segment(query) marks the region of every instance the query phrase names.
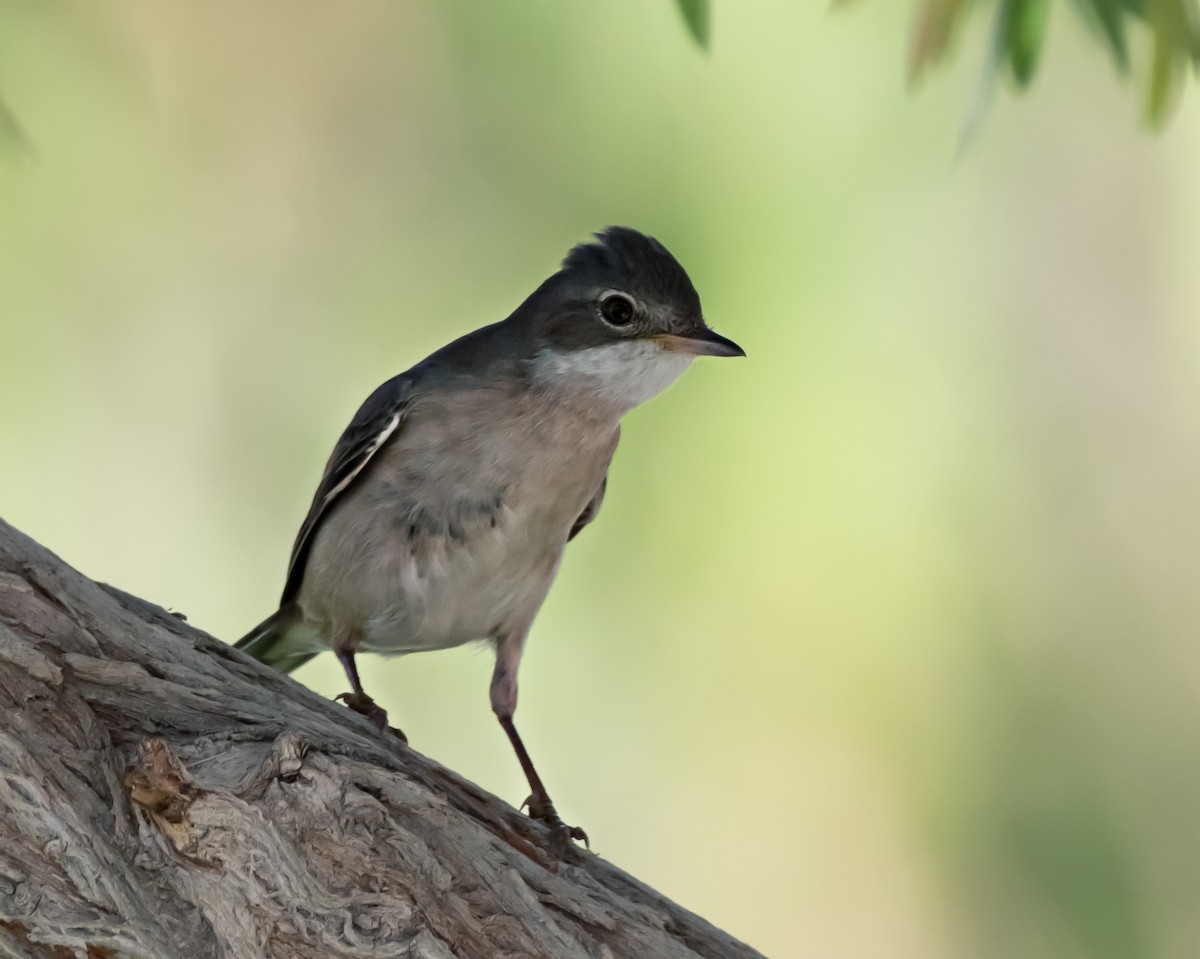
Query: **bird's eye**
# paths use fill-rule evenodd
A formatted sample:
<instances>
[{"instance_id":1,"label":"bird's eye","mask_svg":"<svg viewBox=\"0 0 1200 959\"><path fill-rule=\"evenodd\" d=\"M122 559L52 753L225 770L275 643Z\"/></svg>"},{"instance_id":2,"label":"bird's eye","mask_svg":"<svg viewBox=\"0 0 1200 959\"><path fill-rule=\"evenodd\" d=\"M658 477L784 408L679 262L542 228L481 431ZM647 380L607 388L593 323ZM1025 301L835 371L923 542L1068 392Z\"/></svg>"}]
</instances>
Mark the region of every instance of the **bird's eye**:
<instances>
[{"instance_id":1,"label":"bird's eye","mask_svg":"<svg viewBox=\"0 0 1200 959\"><path fill-rule=\"evenodd\" d=\"M601 301L600 306L601 317L611 326L624 326L629 324L634 316L634 303L628 296L617 293L606 295Z\"/></svg>"}]
</instances>

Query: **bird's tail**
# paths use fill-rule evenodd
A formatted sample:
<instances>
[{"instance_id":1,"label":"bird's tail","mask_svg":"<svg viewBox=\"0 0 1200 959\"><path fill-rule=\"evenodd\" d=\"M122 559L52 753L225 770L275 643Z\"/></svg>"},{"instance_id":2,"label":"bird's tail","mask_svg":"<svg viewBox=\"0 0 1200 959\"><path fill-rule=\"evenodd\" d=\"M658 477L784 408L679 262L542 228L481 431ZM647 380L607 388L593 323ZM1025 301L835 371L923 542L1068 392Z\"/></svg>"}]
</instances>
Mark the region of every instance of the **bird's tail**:
<instances>
[{"instance_id":1,"label":"bird's tail","mask_svg":"<svg viewBox=\"0 0 1200 959\"><path fill-rule=\"evenodd\" d=\"M293 605L285 605L233 645L257 660L282 672L289 673L314 657L313 638L300 622Z\"/></svg>"}]
</instances>

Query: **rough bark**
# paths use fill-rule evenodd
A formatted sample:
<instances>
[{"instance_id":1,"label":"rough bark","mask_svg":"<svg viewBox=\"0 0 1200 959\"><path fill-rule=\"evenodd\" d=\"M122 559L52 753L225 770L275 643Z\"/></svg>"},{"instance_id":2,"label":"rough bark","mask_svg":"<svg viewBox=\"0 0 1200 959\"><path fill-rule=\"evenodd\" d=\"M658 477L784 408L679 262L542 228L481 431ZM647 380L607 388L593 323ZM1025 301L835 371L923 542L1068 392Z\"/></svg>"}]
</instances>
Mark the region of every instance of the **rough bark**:
<instances>
[{"instance_id":1,"label":"rough bark","mask_svg":"<svg viewBox=\"0 0 1200 959\"><path fill-rule=\"evenodd\" d=\"M744 959L758 954L587 851L571 849L560 863L548 857L546 832L511 807L410 749L378 735L364 719L273 672L152 604L90 580L0 520L0 957L182 959L284 957L464 957L646 957Z\"/></svg>"}]
</instances>

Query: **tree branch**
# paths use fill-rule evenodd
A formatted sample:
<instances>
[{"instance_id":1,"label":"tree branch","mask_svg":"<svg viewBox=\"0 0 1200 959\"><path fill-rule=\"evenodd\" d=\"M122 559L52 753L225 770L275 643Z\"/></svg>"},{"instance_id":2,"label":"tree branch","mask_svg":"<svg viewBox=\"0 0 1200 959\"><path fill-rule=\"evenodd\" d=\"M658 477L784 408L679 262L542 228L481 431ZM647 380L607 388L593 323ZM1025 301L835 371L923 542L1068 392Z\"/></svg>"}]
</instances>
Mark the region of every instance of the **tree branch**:
<instances>
[{"instance_id":1,"label":"tree branch","mask_svg":"<svg viewBox=\"0 0 1200 959\"><path fill-rule=\"evenodd\" d=\"M385 740L363 719L251 660L150 603L91 581L0 520L0 925L0 955L44 959L332 957L488 957L644 957L750 959L753 951L589 852L572 849L560 864L546 856L546 831L506 804L396 741Z\"/></svg>"}]
</instances>

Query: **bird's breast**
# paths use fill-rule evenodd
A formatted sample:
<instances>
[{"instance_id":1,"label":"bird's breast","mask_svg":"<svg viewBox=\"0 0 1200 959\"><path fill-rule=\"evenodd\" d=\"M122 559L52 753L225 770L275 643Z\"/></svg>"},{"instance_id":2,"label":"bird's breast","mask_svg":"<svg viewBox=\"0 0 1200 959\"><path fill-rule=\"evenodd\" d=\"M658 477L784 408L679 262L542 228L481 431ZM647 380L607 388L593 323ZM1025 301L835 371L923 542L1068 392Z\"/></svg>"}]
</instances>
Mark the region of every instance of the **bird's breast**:
<instances>
[{"instance_id":1,"label":"bird's breast","mask_svg":"<svg viewBox=\"0 0 1200 959\"><path fill-rule=\"evenodd\" d=\"M415 409L409 425L379 454L358 482L332 510L315 536L300 596L301 608L334 645L352 643L370 651L401 652L447 647L500 635L531 621L552 582L571 527L601 485L615 446L617 428L528 402L505 411L492 404L433 398Z\"/></svg>"}]
</instances>

